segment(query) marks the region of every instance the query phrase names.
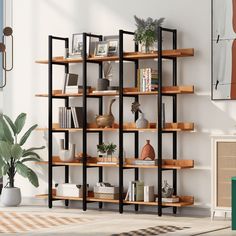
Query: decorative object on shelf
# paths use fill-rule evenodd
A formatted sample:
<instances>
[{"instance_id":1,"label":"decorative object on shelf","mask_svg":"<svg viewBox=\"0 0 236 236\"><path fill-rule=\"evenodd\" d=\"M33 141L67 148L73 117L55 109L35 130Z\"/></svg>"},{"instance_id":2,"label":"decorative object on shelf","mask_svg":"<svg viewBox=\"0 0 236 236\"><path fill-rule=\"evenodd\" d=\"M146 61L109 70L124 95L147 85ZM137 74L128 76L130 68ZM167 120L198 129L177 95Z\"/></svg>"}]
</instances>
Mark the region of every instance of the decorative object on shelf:
<instances>
[{"instance_id":1,"label":"decorative object on shelf","mask_svg":"<svg viewBox=\"0 0 236 236\"><path fill-rule=\"evenodd\" d=\"M136 24L137 29L136 29L134 37L134 41L138 44L138 43L142 45L144 52L147 52L145 53L152 51L151 48L153 45L157 40L157 30L159 26L161 26L164 20L164 18L162 18L154 20L153 19L149 17L145 20L146 19L138 18L135 14L134 17Z\"/></svg>"},{"instance_id":2,"label":"decorative object on shelf","mask_svg":"<svg viewBox=\"0 0 236 236\"><path fill-rule=\"evenodd\" d=\"M112 66L110 61L108 62L104 62L103 65L103 72L104 78L99 78L97 82L97 91L103 91L108 90L108 88L110 84L110 80L109 80L112 76L111 69L112 71Z\"/></svg>"},{"instance_id":3,"label":"decorative object on shelf","mask_svg":"<svg viewBox=\"0 0 236 236\"><path fill-rule=\"evenodd\" d=\"M144 160L149 159L154 160L155 158L155 153L154 149L150 143L150 140L146 140L146 143L142 149L141 155L140 159Z\"/></svg>"},{"instance_id":4,"label":"decorative object on shelf","mask_svg":"<svg viewBox=\"0 0 236 236\"><path fill-rule=\"evenodd\" d=\"M110 102L109 106L109 110L108 114L102 115L96 115L96 123L99 129L100 128L112 128L112 126L114 123L114 117L112 113L112 105L116 100L117 99L112 99Z\"/></svg>"},{"instance_id":5,"label":"decorative object on shelf","mask_svg":"<svg viewBox=\"0 0 236 236\"><path fill-rule=\"evenodd\" d=\"M171 198L173 194L174 190L167 182L168 181L164 180L164 184L162 188L162 197L165 198Z\"/></svg>"},{"instance_id":6,"label":"decorative object on shelf","mask_svg":"<svg viewBox=\"0 0 236 236\"><path fill-rule=\"evenodd\" d=\"M68 56L70 57L81 57L83 52L83 34L81 33L75 33L74 35L73 33L72 40L72 54ZM90 37L87 36L87 44L86 51L87 55L89 55L90 47Z\"/></svg>"},{"instance_id":7,"label":"decorative object on shelf","mask_svg":"<svg viewBox=\"0 0 236 236\"><path fill-rule=\"evenodd\" d=\"M138 74L137 79L137 83L138 91L142 92L146 92L157 91L158 87L158 79L157 70L155 70L151 68L139 68L137 72Z\"/></svg>"},{"instance_id":8,"label":"decorative object on shelf","mask_svg":"<svg viewBox=\"0 0 236 236\"><path fill-rule=\"evenodd\" d=\"M154 202L154 186L144 186L144 202Z\"/></svg>"},{"instance_id":9,"label":"decorative object on shelf","mask_svg":"<svg viewBox=\"0 0 236 236\"><path fill-rule=\"evenodd\" d=\"M110 36L104 36L103 40L107 42L108 42L108 56L117 56L119 52L119 36L117 35L114 35Z\"/></svg>"},{"instance_id":10,"label":"decorative object on shelf","mask_svg":"<svg viewBox=\"0 0 236 236\"><path fill-rule=\"evenodd\" d=\"M22 130L25 124L26 117L26 113L21 113L14 122L6 115L1 115L0 118L0 178L4 175L8 175L8 182L5 188L3 188L1 200L3 205L8 206L16 206L20 204L21 200L21 196L20 189L15 186L15 174L17 173L26 178L36 187L39 187L38 178L35 172L24 164L27 162L34 161L40 161L40 156L34 151L45 148L44 146L40 147L34 147L27 149L23 149L23 146L29 137L32 132L38 125L33 125L19 140L18 137Z\"/></svg>"},{"instance_id":11,"label":"decorative object on shelf","mask_svg":"<svg viewBox=\"0 0 236 236\"><path fill-rule=\"evenodd\" d=\"M94 56L97 57L104 57L108 55L108 42L104 41L97 41L96 44Z\"/></svg>"},{"instance_id":12,"label":"decorative object on shelf","mask_svg":"<svg viewBox=\"0 0 236 236\"><path fill-rule=\"evenodd\" d=\"M56 185L55 183L56 190L56 194L57 196L68 197L78 197L82 198L83 196L83 185L77 184L65 183L61 184L57 183ZM89 184L87 184L87 186L86 190L87 190L86 194L88 197L88 192Z\"/></svg>"},{"instance_id":13,"label":"decorative object on shelf","mask_svg":"<svg viewBox=\"0 0 236 236\"><path fill-rule=\"evenodd\" d=\"M136 101L132 103L132 105L131 109L132 113L139 112L141 113L139 117L136 121L136 128L140 128L140 129L144 128L148 128L149 123L148 120L145 119L145 114L141 111L139 102Z\"/></svg>"},{"instance_id":14,"label":"decorative object on shelf","mask_svg":"<svg viewBox=\"0 0 236 236\"><path fill-rule=\"evenodd\" d=\"M66 93L70 94L73 93L77 94L79 91L79 87L78 89L79 83L78 85L79 81L79 77L78 74L66 73L65 76L65 78L63 86L63 91L62 89L63 94Z\"/></svg>"},{"instance_id":15,"label":"decorative object on shelf","mask_svg":"<svg viewBox=\"0 0 236 236\"><path fill-rule=\"evenodd\" d=\"M70 148L69 150L65 149L64 139L60 139L60 144L59 157L62 162L73 162L75 158L75 153L76 145L74 144L70 144Z\"/></svg>"},{"instance_id":16,"label":"decorative object on shelf","mask_svg":"<svg viewBox=\"0 0 236 236\"><path fill-rule=\"evenodd\" d=\"M108 199L115 200L119 198L119 187L116 187L110 184L111 183L100 182L95 185L97 186L94 186L94 196L95 198L104 199Z\"/></svg>"},{"instance_id":17,"label":"decorative object on shelf","mask_svg":"<svg viewBox=\"0 0 236 236\"><path fill-rule=\"evenodd\" d=\"M116 150L117 146L117 145L111 142L112 143L104 144L106 143L99 144L97 145L97 149L98 155L102 157L107 156L105 157L110 158L110 162L112 162L112 156Z\"/></svg>"}]
</instances>

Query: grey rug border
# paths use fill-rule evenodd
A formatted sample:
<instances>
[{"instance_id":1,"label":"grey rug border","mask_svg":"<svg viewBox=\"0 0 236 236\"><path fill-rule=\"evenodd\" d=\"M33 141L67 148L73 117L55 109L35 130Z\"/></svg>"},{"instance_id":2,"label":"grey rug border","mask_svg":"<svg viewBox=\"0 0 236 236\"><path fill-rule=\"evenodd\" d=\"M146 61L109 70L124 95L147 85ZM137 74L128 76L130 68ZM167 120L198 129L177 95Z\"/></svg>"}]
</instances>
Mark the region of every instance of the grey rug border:
<instances>
[{"instance_id":1,"label":"grey rug border","mask_svg":"<svg viewBox=\"0 0 236 236\"><path fill-rule=\"evenodd\" d=\"M217 229L207 231L199 233L193 234L190 235L192 236L196 236L205 234L219 231L226 229L231 228L231 226L226 226L228 227L225 227Z\"/></svg>"}]
</instances>

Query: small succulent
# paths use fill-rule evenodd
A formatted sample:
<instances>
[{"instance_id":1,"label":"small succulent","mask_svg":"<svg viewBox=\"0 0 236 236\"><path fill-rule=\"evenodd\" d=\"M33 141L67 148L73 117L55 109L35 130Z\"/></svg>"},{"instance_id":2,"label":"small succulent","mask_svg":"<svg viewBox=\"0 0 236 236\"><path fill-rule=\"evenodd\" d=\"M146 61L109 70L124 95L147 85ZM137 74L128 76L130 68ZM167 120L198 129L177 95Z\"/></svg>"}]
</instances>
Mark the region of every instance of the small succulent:
<instances>
[{"instance_id":1,"label":"small succulent","mask_svg":"<svg viewBox=\"0 0 236 236\"><path fill-rule=\"evenodd\" d=\"M117 145L112 143L108 143L106 149L107 147L107 153L113 154L116 150L117 146Z\"/></svg>"},{"instance_id":2,"label":"small succulent","mask_svg":"<svg viewBox=\"0 0 236 236\"><path fill-rule=\"evenodd\" d=\"M139 102L135 101L134 103L133 101L131 108L131 112L134 113L138 112L143 113L140 108L140 106Z\"/></svg>"},{"instance_id":3,"label":"small succulent","mask_svg":"<svg viewBox=\"0 0 236 236\"><path fill-rule=\"evenodd\" d=\"M151 45L156 41L157 41L158 34L157 30L159 26L161 26L165 18L156 19L154 20L150 17L149 16L146 20L138 17L135 14L134 17L136 24L137 28L135 32L134 39L134 40L136 43L145 44L146 46L150 46Z\"/></svg>"},{"instance_id":4,"label":"small succulent","mask_svg":"<svg viewBox=\"0 0 236 236\"><path fill-rule=\"evenodd\" d=\"M117 145L111 142L112 143L104 144L106 143L98 144L97 147L97 151L101 153L107 153L112 154L116 151Z\"/></svg>"},{"instance_id":5,"label":"small succulent","mask_svg":"<svg viewBox=\"0 0 236 236\"><path fill-rule=\"evenodd\" d=\"M106 144L104 143L100 144L98 144L97 147L97 151L101 153L106 153L107 149L106 148Z\"/></svg>"}]
</instances>

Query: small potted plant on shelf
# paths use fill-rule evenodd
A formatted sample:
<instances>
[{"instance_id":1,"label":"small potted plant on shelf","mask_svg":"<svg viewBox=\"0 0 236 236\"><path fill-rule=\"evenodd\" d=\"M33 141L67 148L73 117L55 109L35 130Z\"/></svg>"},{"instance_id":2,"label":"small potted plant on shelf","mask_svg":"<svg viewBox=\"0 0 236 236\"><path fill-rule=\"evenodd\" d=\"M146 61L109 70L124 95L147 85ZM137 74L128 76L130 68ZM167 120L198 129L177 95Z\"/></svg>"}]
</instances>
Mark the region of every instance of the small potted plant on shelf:
<instances>
[{"instance_id":1,"label":"small potted plant on shelf","mask_svg":"<svg viewBox=\"0 0 236 236\"><path fill-rule=\"evenodd\" d=\"M117 146L117 145L111 142L112 143L108 143L106 147L107 151L107 157L110 157L111 163L112 161L112 156L116 150Z\"/></svg>"},{"instance_id":2,"label":"small potted plant on shelf","mask_svg":"<svg viewBox=\"0 0 236 236\"><path fill-rule=\"evenodd\" d=\"M151 47L153 46L154 42L157 42L158 34L157 30L159 26L161 26L164 20L164 18L156 19L154 20L150 17L149 16L146 20L138 17L135 14L134 17L136 24L137 30L136 28L134 36L134 40L137 44L141 44L142 48L142 51L147 52L145 53L152 51L152 49Z\"/></svg>"},{"instance_id":3,"label":"small potted plant on shelf","mask_svg":"<svg viewBox=\"0 0 236 236\"><path fill-rule=\"evenodd\" d=\"M31 133L38 125L34 125L30 128L19 139L19 136L25 124L26 117L26 113L21 113L14 122L6 115L0 115L0 178L5 175L7 175L8 179L7 185L2 189L1 202L6 206L16 206L20 204L21 200L21 193L19 188L15 187L15 177L16 173L28 179L33 186L38 187L39 185L37 176L35 172L25 164L27 162L40 161L40 156L34 150L44 149L44 146L40 147L35 147L24 149L23 146L29 137Z\"/></svg>"}]
</instances>

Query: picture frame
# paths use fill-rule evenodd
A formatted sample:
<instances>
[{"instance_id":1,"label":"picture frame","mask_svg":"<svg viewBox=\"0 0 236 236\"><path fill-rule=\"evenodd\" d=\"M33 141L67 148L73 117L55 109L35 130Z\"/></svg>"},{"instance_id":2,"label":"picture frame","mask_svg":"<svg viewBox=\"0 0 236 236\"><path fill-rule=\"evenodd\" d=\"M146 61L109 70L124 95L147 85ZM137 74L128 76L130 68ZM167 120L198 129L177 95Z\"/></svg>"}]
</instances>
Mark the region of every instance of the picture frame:
<instances>
[{"instance_id":1,"label":"picture frame","mask_svg":"<svg viewBox=\"0 0 236 236\"><path fill-rule=\"evenodd\" d=\"M104 41L107 41L108 43L108 56L117 56L119 53L119 36L117 35L112 35L108 36L104 36Z\"/></svg>"},{"instance_id":2,"label":"picture frame","mask_svg":"<svg viewBox=\"0 0 236 236\"><path fill-rule=\"evenodd\" d=\"M96 44L95 51L94 55L95 53L95 57L103 57L108 55L108 42L104 41L97 41Z\"/></svg>"},{"instance_id":3,"label":"picture frame","mask_svg":"<svg viewBox=\"0 0 236 236\"><path fill-rule=\"evenodd\" d=\"M76 33L72 35L72 55L82 56L83 50L83 33ZM90 49L90 38L91 37L87 36L87 46L86 51L87 55L89 55Z\"/></svg>"},{"instance_id":4,"label":"picture frame","mask_svg":"<svg viewBox=\"0 0 236 236\"><path fill-rule=\"evenodd\" d=\"M64 94L72 90L74 90L78 91L79 82L79 78L78 74L67 73L66 72L64 81L63 86L62 93Z\"/></svg>"}]
</instances>

